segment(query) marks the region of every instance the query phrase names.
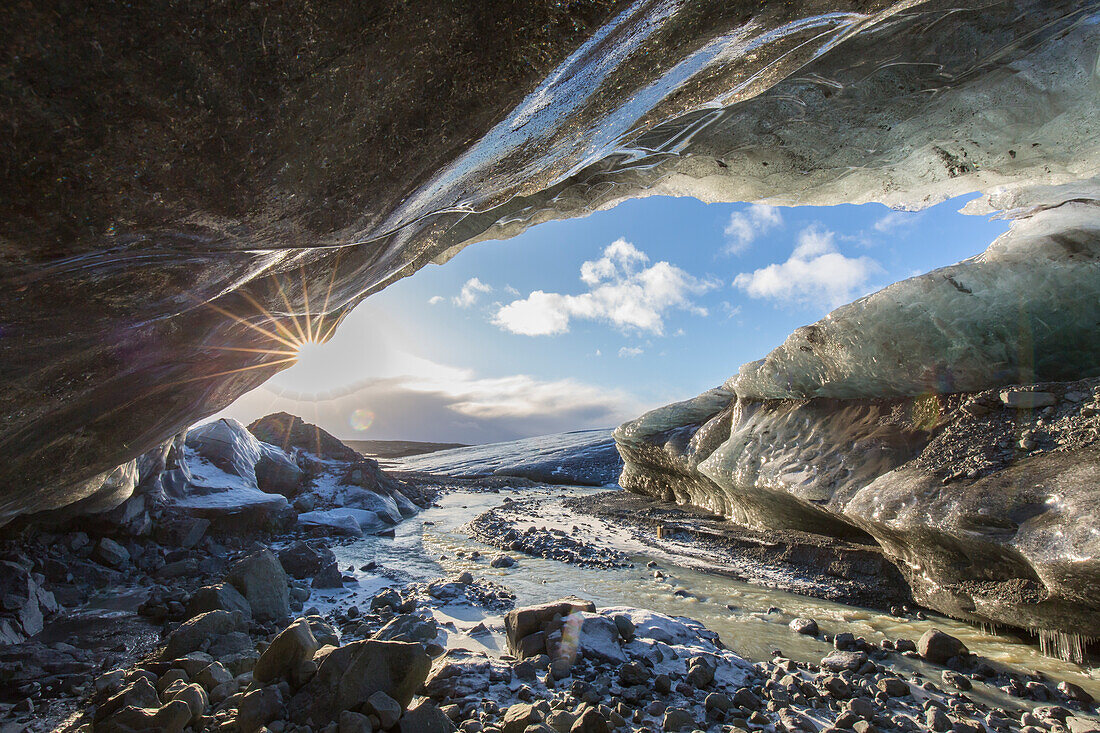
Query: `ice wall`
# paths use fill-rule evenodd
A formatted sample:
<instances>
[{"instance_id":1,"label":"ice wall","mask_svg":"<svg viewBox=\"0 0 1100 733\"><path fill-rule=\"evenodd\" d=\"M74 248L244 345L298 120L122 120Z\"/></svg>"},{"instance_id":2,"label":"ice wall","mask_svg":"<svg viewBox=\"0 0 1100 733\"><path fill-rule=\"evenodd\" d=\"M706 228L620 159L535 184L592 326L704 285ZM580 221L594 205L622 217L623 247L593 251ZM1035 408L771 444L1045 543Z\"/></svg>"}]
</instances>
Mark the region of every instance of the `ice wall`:
<instances>
[{"instance_id":1,"label":"ice wall","mask_svg":"<svg viewBox=\"0 0 1100 733\"><path fill-rule=\"evenodd\" d=\"M327 312L311 324L329 328L362 298L476 241L510 236L544 220L581 215L644 194L692 195L708 200L826 203L878 201L914 209L969 190L988 194L975 208L1027 210L1097 199L1097 1L985 0L974 3L868 0L732 3L725 0L479 4L378 2L364 7L320 0L307 13L256 5L94 6L76 13L56 0L5 6L0 121L10 134L0 153L0 408L0 520L97 495L109 473L287 367L284 338L292 314Z\"/></svg>"}]
</instances>

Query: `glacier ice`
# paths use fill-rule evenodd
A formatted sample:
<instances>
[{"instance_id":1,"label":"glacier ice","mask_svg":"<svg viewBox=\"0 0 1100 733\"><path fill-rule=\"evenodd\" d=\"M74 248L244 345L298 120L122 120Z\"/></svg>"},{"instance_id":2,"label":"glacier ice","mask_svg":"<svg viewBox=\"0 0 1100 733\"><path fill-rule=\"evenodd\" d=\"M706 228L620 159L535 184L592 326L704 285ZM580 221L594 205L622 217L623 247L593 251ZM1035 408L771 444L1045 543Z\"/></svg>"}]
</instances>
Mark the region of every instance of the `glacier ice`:
<instances>
[{"instance_id":1,"label":"glacier ice","mask_svg":"<svg viewBox=\"0 0 1100 733\"><path fill-rule=\"evenodd\" d=\"M216 411L286 366L268 333L322 303L332 324L365 296L477 241L511 236L541 221L580 215L644 194L690 195L706 200L823 204L872 201L916 209L971 190L985 195L968 210L1019 217L1097 200L1097 4L1063 0L993 0L969 6L938 0L848 4L768 1L753 5L720 3L636 3L623 7L530 3L500 21L515 31L469 27L461 13L443 7L430 37L414 34L413 4L389 9L392 34L374 33L352 14L346 25L272 12L266 30L310 52L268 55L232 3L200 22L181 7L171 26L245 61L230 68L221 56L196 66L193 93L181 95L148 68L177 56L164 16L150 7L105 8L81 30L43 21L33 3L17 5L9 26L28 37L19 65L6 59L3 115L19 138L0 152L9 181L1 201L0 365L0 447L0 520L77 500L104 488L97 479ZM393 59L403 83L386 83L371 58ZM886 391L921 380L864 373ZM140 45L117 36L118 27L142 29ZM774 389L778 374L760 373L760 389Z\"/></svg>"}]
</instances>

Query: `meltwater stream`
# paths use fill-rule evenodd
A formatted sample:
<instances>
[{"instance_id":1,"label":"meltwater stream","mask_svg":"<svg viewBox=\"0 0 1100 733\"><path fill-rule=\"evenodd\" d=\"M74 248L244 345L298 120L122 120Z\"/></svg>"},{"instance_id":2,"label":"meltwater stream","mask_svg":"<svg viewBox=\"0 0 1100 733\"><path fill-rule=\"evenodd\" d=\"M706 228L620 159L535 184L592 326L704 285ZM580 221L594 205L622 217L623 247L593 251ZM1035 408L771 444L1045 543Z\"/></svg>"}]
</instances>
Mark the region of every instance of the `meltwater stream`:
<instances>
[{"instance_id":1,"label":"meltwater stream","mask_svg":"<svg viewBox=\"0 0 1100 733\"><path fill-rule=\"evenodd\" d=\"M827 643L791 632L787 624L795 617L816 618L823 633L834 634L847 631L876 642L884 638L916 638L934 626L962 639L971 651L989 661L1044 674L1054 680L1069 680L1100 698L1100 670L1042 656L1037 646L1010 635L990 634L973 625L938 616L921 621L754 585L702 570L669 564L668 558L650 557L627 545L616 548L630 553L634 568L603 569L583 568L557 561L510 553L519 561L511 568L491 568L488 560L501 551L472 538L463 526L480 514L501 504L509 496L515 501L587 494L603 490L583 487L555 487L551 489L522 489L498 493L457 491L441 494L437 505L398 525L395 538L369 537L333 548L342 568L377 563L377 571L353 571L360 583L341 593L324 593L319 600L325 605L364 605L377 590L390 585L426 581L467 571L480 578L504 585L515 593L517 607L574 595L594 601L598 607L632 606L695 619L719 634L726 645L752 661L771 658L775 652L800 661L817 663L832 647ZM992 688L976 683L972 696L1012 707L1024 704ZM896 656L897 663L938 682L940 668ZM484 620L491 628L494 619L475 613L461 617L471 624ZM659 581L645 563L655 559L666 578ZM499 639L481 645L491 652L504 646ZM482 554L477 560L469 556L475 550Z\"/></svg>"}]
</instances>

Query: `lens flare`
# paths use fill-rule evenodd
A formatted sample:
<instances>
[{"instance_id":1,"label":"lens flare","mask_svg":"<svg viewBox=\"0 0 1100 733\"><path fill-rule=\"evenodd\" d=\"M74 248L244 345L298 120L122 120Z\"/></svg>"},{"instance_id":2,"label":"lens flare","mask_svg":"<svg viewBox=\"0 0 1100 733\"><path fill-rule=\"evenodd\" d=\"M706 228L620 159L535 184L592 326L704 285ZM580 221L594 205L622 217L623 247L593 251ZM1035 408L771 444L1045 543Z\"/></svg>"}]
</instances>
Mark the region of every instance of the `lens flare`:
<instances>
[{"instance_id":1,"label":"lens flare","mask_svg":"<svg viewBox=\"0 0 1100 733\"><path fill-rule=\"evenodd\" d=\"M354 430L361 431L367 431L373 423L375 417L373 412L367 409L360 408L353 411L349 419L349 423Z\"/></svg>"}]
</instances>

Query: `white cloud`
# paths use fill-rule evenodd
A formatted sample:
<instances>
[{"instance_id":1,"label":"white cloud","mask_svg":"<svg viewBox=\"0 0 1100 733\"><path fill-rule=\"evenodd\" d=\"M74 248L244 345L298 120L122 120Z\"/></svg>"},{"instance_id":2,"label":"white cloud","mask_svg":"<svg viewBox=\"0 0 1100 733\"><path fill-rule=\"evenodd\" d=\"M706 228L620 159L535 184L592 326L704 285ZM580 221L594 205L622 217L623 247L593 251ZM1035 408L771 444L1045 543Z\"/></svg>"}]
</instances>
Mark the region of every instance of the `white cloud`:
<instances>
[{"instance_id":1,"label":"white cloud","mask_svg":"<svg viewBox=\"0 0 1100 733\"><path fill-rule=\"evenodd\" d=\"M725 253L730 254L739 254L745 251L754 240L759 236L782 225L782 216L778 207L758 204L753 204L744 211L732 213L725 229L726 242Z\"/></svg>"},{"instance_id":2,"label":"white cloud","mask_svg":"<svg viewBox=\"0 0 1100 733\"><path fill-rule=\"evenodd\" d=\"M554 335L568 332L572 318L606 322L624 331L636 330L661 335L664 327L664 317L667 311L674 308L688 310L699 315L706 315L706 310L695 305L690 297L718 287L720 283L710 279L698 279L663 260L647 267L649 257L629 242L619 238L605 249L601 258L583 263L579 273L589 292L573 295L535 291L526 298L514 301L499 308L492 322L503 330L522 335Z\"/></svg>"},{"instance_id":3,"label":"white cloud","mask_svg":"<svg viewBox=\"0 0 1100 733\"><path fill-rule=\"evenodd\" d=\"M872 228L879 232L887 233L910 227L916 224L921 214L913 212L897 211L891 211L876 221Z\"/></svg>"},{"instance_id":4,"label":"white cloud","mask_svg":"<svg viewBox=\"0 0 1100 733\"><path fill-rule=\"evenodd\" d=\"M441 296L437 295L432 297L428 301L430 305L436 305L444 301L446 299Z\"/></svg>"},{"instance_id":5,"label":"white cloud","mask_svg":"<svg viewBox=\"0 0 1100 733\"><path fill-rule=\"evenodd\" d=\"M636 357L645 352L642 348L634 347L622 347L618 352L618 356L621 358L627 358Z\"/></svg>"},{"instance_id":6,"label":"white cloud","mask_svg":"<svg viewBox=\"0 0 1100 733\"><path fill-rule=\"evenodd\" d=\"M451 299L455 306L463 308L468 308L474 305L481 294L492 292L492 287L484 283L477 277L472 277L463 286L459 295Z\"/></svg>"},{"instance_id":7,"label":"white cloud","mask_svg":"<svg viewBox=\"0 0 1100 733\"><path fill-rule=\"evenodd\" d=\"M292 392L270 382L245 395L217 416L230 416L247 423L271 412L284 411L301 416L339 437L420 440L471 443L494 442L579 429L614 426L633 418L650 408L625 391L611 390L570 379L548 381L521 374L497 378L481 378L469 371L414 358L402 358L412 373L365 380L332 393L309 395ZM364 413L369 416L368 429L361 429Z\"/></svg>"},{"instance_id":8,"label":"white cloud","mask_svg":"<svg viewBox=\"0 0 1100 733\"><path fill-rule=\"evenodd\" d=\"M774 264L750 273L740 273L734 280L734 286L745 291L749 296L803 304L818 304L823 302L830 306L837 306L850 300L864 286L871 275L881 271L881 266L869 257L850 258L840 253L835 246L835 234L814 224L800 232L795 250L786 262Z\"/></svg>"}]
</instances>

